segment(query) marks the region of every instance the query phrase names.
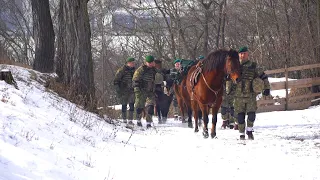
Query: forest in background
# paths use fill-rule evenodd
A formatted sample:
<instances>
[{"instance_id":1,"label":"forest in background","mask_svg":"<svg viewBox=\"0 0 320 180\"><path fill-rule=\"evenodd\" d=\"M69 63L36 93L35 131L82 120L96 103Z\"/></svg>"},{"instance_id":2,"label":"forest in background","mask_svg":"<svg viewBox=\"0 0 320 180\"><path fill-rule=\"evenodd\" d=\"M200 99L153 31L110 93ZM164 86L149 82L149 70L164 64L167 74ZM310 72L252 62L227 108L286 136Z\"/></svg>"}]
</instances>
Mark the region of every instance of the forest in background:
<instances>
[{"instance_id":1,"label":"forest in background","mask_svg":"<svg viewBox=\"0 0 320 180\"><path fill-rule=\"evenodd\" d=\"M27 65L40 72L49 73L55 72L58 76L54 83L63 86L63 91L74 100L88 108L117 104L112 82L116 69L123 65L128 55L137 58L137 67L141 64L146 55L151 54L158 58L163 59L165 67L169 68L173 67L172 63L175 58L194 59L200 55L206 55L210 52L220 48L231 48L236 49L245 45L249 47L250 59L257 62L265 70L269 70L306 64L320 63L320 0L129 0L0 0L0 62L12 61L16 63ZM291 73L290 78L302 78L320 76L319 69Z\"/></svg>"}]
</instances>

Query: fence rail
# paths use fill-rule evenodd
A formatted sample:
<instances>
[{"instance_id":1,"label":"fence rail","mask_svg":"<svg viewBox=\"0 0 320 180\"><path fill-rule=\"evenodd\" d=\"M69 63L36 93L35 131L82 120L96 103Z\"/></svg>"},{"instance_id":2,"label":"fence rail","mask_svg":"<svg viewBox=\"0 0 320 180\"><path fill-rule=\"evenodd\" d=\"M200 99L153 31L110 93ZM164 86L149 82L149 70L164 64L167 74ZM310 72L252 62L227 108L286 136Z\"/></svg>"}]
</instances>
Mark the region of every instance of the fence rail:
<instances>
[{"instance_id":1,"label":"fence rail","mask_svg":"<svg viewBox=\"0 0 320 180\"><path fill-rule=\"evenodd\" d=\"M279 73L285 73L285 81L277 82L270 83L271 90L277 90L286 89L286 97L275 99L261 99L257 101L258 108L258 112L282 111L287 110L294 110L305 109L311 106L312 102L319 101L320 92L313 93L309 93L297 96L289 97L289 89L296 88L294 89L303 88L308 88L314 86L320 86L320 77L309 78L293 80L288 80L288 72L309 69L320 68L320 64L310 64L312 65L307 65L291 67L287 67L279 69L265 71L267 75Z\"/></svg>"}]
</instances>

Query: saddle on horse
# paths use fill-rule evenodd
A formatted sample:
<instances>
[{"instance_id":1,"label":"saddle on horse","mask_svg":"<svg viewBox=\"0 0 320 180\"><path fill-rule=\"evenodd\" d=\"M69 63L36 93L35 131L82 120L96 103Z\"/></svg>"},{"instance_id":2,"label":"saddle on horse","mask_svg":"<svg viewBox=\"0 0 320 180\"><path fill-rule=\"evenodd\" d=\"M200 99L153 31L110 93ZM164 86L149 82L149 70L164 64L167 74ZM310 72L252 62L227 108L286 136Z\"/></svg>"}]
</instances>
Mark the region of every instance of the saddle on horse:
<instances>
[{"instance_id":1,"label":"saddle on horse","mask_svg":"<svg viewBox=\"0 0 320 180\"><path fill-rule=\"evenodd\" d=\"M192 90L197 83L199 78L199 76L202 72L202 66L203 66L202 62L199 62L196 66L196 67L195 71L193 71L189 80L190 80L192 86Z\"/></svg>"}]
</instances>

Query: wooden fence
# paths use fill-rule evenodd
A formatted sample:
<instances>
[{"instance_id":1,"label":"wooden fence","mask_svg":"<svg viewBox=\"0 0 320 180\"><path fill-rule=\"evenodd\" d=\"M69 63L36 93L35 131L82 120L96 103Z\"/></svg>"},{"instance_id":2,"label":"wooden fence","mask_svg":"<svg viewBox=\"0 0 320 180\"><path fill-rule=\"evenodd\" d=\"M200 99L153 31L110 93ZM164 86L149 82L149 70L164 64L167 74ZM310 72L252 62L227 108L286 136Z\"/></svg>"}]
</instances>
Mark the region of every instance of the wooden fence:
<instances>
[{"instance_id":1,"label":"wooden fence","mask_svg":"<svg viewBox=\"0 0 320 180\"><path fill-rule=\"evenodd\" d=\"M319 98L315 100L315 97L320 96L320 92L314 93L310 91L306 94L295 96L289 96L289 89L305 88L309 88L313 86L317 86L320 85L320 77L302 79L294 80L288 80L288 72L293 71L305 70L306 69L320 68L320 64L313 64L311 65L307 65L292 67L265 71L266 74L271 75L269 74L284 73L285 75L285 81L278 82L274 82L270 83L271 87L271 90L281 90L285 89L286 93L285 97L280 98L268 99L262 99L258 100L257 105L258 103L258 108L257 112L283 111L288 110L294 110L305 109L311 106L311 103L315 101L319 101Z\"/></svg>"}]
</instances>

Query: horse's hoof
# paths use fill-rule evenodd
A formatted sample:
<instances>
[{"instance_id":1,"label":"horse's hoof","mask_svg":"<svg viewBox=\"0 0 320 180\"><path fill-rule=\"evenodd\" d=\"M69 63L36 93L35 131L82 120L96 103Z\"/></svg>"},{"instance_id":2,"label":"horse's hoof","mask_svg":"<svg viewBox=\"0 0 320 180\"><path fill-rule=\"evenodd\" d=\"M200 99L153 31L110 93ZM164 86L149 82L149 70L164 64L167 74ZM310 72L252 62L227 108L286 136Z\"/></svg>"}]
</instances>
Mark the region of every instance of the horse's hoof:
<instances>
[{"instance_id":1,"label":"horse's hoof","mask_svg":"<svg viewBox=\"0 0 320 180\"><path fill-rule=\"evenodd\" d=\"M209 136L208 131L203 131L203 136L204 138L208 138Z\"/></svg>"},{"instance_id":2,"label":"horse's hoof","mask_svg":"<svg viewBox=\"0 0 320 180\"><path fill-rule=\"evenodd\" d=\"M188 126L189 128L193 128L193 124L188 122Z\"/></svg>"},{"instance_id":3,"label":"horse's hoof","mask_svg":"<svg viewBox=\"0 0 320 180\"><path fill-rule=\"evenodd\" d=\"M211 138L215 138L216 136L216 132L212 133L211 134Z\"/></svg>"},{"instance_id":4,"label":"horse's hoof","mask_svg":"<svg viewBox=\"0 0 320 180\"><path fill-rule=\"evenodd\" d=\"M200 131L199 130L197 127L194 132L196 133Z\"/></svg>"}]
</instances>

